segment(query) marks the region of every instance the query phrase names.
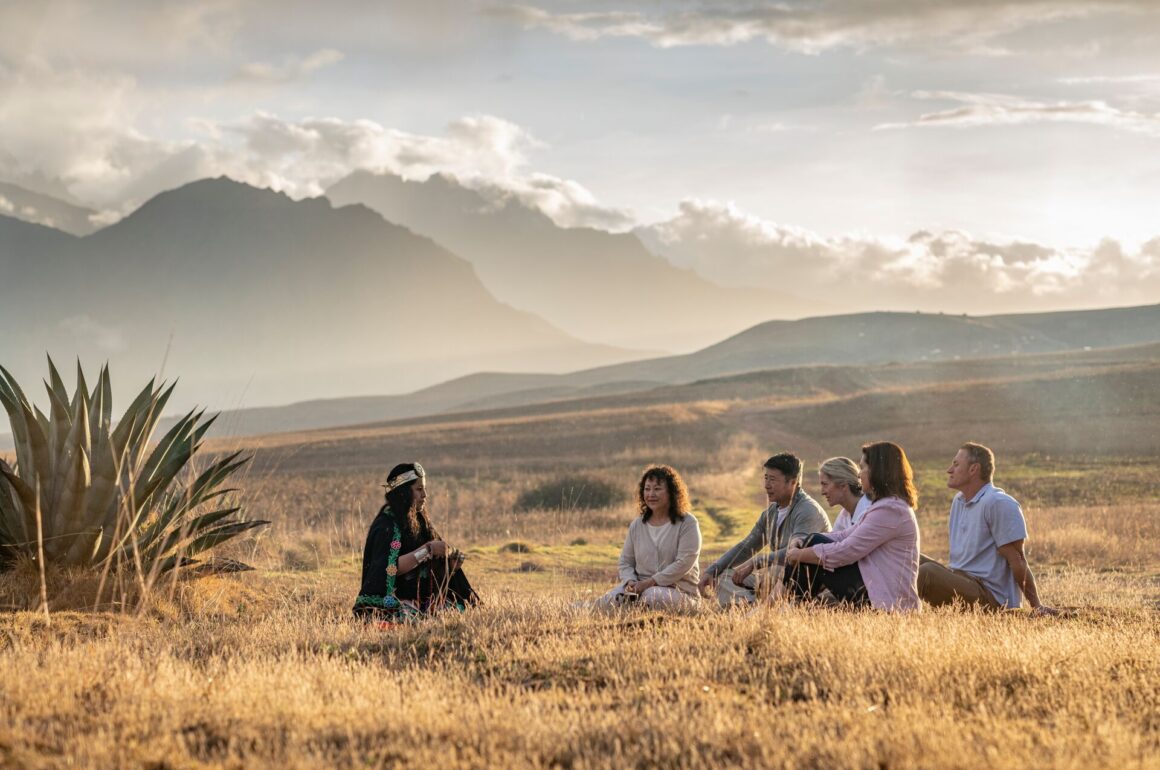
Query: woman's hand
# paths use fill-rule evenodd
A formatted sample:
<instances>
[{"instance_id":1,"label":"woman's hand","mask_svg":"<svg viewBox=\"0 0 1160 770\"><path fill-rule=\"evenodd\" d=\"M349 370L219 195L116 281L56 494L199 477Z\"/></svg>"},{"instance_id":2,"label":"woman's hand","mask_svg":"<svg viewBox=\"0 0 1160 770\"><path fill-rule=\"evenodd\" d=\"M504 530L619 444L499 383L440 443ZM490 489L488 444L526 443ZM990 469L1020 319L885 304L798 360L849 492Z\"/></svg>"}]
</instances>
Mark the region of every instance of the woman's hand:
<instances>
[{"instance_id":1,"label":"woman's hand","mask_svg":"<svg viewBox=\"0 0 1160 770\"><path fill-rule=\"evenodd\" d=\"M626 585L626 591L632 593L640 594L649 588L654 587L657 585L656 581L650 578L636 581L629 581Z\"/></svg>"},{"instance_id":2,"label":"woman's hand","mask_svg":"<svg viewBox=\"0 0 1160 770\"><path fill-rule=\"evenodd\" d=\"M805 542L805 538L799 536L791 539L788 544L788 549L798 549L802 548Z\"/></svg>"},{"instance_id":3,"label":"woman's hand","mask_svg":"<svg viewBox=\"0 0 1160 770\"><path fill-rule=\"evenodd\" d=\"M799 563L801 560L802 553L804 549L801 548L801 540L797 538L798 545L793 545L787 549L785 557L786 562L791 563Z\"/></svg>"},{"instance_id":4,"label":"woman's hand","mask_svg":"<svg viewBox=\"0 0 1160 770\"><path fill-rule=\"evenodd\" d=\"M442 540L432 540L427 543L430 555L433 557L446 557L450 550L446 542Z\"/></svg>"}]
</instances>

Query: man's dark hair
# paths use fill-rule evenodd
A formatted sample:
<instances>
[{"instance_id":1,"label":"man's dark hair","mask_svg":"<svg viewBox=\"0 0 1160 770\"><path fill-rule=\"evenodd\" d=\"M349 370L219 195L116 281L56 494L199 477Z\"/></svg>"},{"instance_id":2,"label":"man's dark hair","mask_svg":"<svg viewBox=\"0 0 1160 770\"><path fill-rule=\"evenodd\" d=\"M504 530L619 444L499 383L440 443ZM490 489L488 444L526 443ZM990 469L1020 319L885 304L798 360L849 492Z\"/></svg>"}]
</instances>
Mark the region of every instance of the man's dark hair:
<instances>
[{"instance_id":1,"label":"man's dark hair","mask_svg":"<svg viewBox=\"0 0 1160 770\"><path fill-rule=\"evenodd\" d=\"M803 464L797 456L791 453L784 452L771 456L764 464L764 468L778 470L789 479L795 481L799 486L801 485Z\"/></svg>"}]
</instances>

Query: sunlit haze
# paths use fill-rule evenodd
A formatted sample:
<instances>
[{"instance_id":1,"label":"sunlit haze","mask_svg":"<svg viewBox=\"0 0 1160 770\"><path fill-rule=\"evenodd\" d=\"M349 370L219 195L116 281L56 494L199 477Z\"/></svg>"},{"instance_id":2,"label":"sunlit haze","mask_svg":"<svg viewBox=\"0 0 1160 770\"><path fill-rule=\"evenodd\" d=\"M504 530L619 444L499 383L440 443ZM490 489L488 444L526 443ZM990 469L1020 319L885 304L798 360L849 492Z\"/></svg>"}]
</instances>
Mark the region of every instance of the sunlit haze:
<instances>
[{"instance_id":1,"label":"sunlit haze","mask_svg":"<svg viewBox=\"0 0 1160 770\"><path fill-rule=\"evenodd\" d=\"M0 3L0 183L0 214L84 234L122 220L159 193L220 175L299 200L323 195L357 170L415 182L446 175L422 212L368 189L331 194L335 205L360 202L468 261L491 296L589 347L535 365L509 356L389 379L382 339L359 336L340 366L362 367L366 376L333 378L337 360L314 372L303 359L301 387L263 382L262 370L206 379L190 397L258 405L314 396L401 392L480 368L563 371L645 355L695 350L765 320L881 310L983 314L1139 305L1160 301L1160 7L1144 0L1110 3L1077 0L805 2L331 2L212 0L186 3L49 1ZM501 260L513 245L479 244L478 223L438 232L444 196L475 192L478 204L536 209L561 228L588 227L634 237L645 251L718 287L756 292L720 300L652 296L647 282L601 265L609 283L626 284L626 298L569 309L540 288L553 278ZM41 368L46 344L65 359L114 360L136 345L126 320L86 311L40 321L60 333L37 348L10 353L26 377ZM640 305L687 302L688 326L611 323L636 292ZM179 328L147 351L154 370L168 348L186 379L199 379ZM81 208L81 224L65 227L61 202ZM20 290L0 275L1 300ZM203 302L213 304L213 280L206 280Z\"/></svg>"}]
</instances>

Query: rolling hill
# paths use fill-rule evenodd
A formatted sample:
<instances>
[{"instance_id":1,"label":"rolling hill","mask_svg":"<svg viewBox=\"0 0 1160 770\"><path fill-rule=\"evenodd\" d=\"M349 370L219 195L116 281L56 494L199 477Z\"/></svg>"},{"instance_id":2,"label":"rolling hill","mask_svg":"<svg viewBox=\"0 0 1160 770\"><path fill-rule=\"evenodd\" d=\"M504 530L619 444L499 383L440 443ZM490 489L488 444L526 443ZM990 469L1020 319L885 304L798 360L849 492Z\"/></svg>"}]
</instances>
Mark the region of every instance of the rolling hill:
<instances>
[{"instance_id":1,"label":"rolling hill","mask_svg":"<svg viewBox=\"0 0 1160 770\"><path fill-rule=\"evenodd\" d=\"M892 387L910 377L941 382L1005 379L1077 366L1083 361L1160 358L1160 351L1146 343L1160 340L1160 305L1135 308L983 317L882 313L765 323L694 354L625 363L562 374L475 373L405 395L318 400L262 409L233 411L223 414L218 435L247 435L379 422L442 413L530 407L539 404L618 397L651 402L677 397L677 392L706 391L705 398L734 398L730 395L711 395L726 381L749 382L773 395L812 394L818 389L830 393L851 393L870 386ZM1105 351L1089 343L1124 346L1145 345Z\"/></svg>"},{"instance_id":2,"label":"rolling hill","mask_svg":"<svg viewBox=\"0 0 1160 770\"><path fill-rule=\"evenodd\" d=\"M480 473L534 473L558 470L561 462L604 467L622 453L628 476L643 462L681 462L682 472L706 465L715 452L760 456L790 448L811 463L833 454L856 455L859 445L872 440L897 440L916 460L946 460L965 439L992 445L1004 462L1030 455L1053 458L1140 457L1153 454L1160 424L1160 344L1111 350L1037 355L1025 367L1021 361L931 362L855 367L809 367L747 374L631 394L424 417L351 427L222 440L221 447L245 446L259 451L258 472L331 471L355 474L376 466L376 458L415 457L437 469L441 458L474 456Z\"/></svg>"}]
</instances>

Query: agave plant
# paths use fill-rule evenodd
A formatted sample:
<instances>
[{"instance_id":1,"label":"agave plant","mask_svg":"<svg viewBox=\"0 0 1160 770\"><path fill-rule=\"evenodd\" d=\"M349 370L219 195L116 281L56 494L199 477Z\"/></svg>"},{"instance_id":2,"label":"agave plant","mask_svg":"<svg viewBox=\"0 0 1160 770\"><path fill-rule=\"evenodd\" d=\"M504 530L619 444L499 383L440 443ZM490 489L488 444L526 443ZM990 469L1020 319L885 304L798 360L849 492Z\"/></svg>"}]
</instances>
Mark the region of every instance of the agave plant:
<instances>
[{"instance_id":1,"label":"agave plant","mask_svg":"<svg viewBox=\"0 0 1160 770\"><path fill-rule=\"evenodd\" d=\"M150 438L174 387L151 380L131 403L120 420L112 422L112 389L107 365L90 392L78 360L76 389L71 399L57 369L49 357L48 415L32 405L10 373L0 366L0 400L8 414L17 451L14 469L0 461L0 563L23 553L35 557L42 547L45 562L63 565L134 565L152 575L195 561L194 556L251 529L270 522L244 519L240 507L223 502L233 490L222 484L250 459L239 452L216 458L202 473L193 473L189 464L217 415L205 419L203 410L189 411L151 448Z\"/></svg>"}]
</instances>

